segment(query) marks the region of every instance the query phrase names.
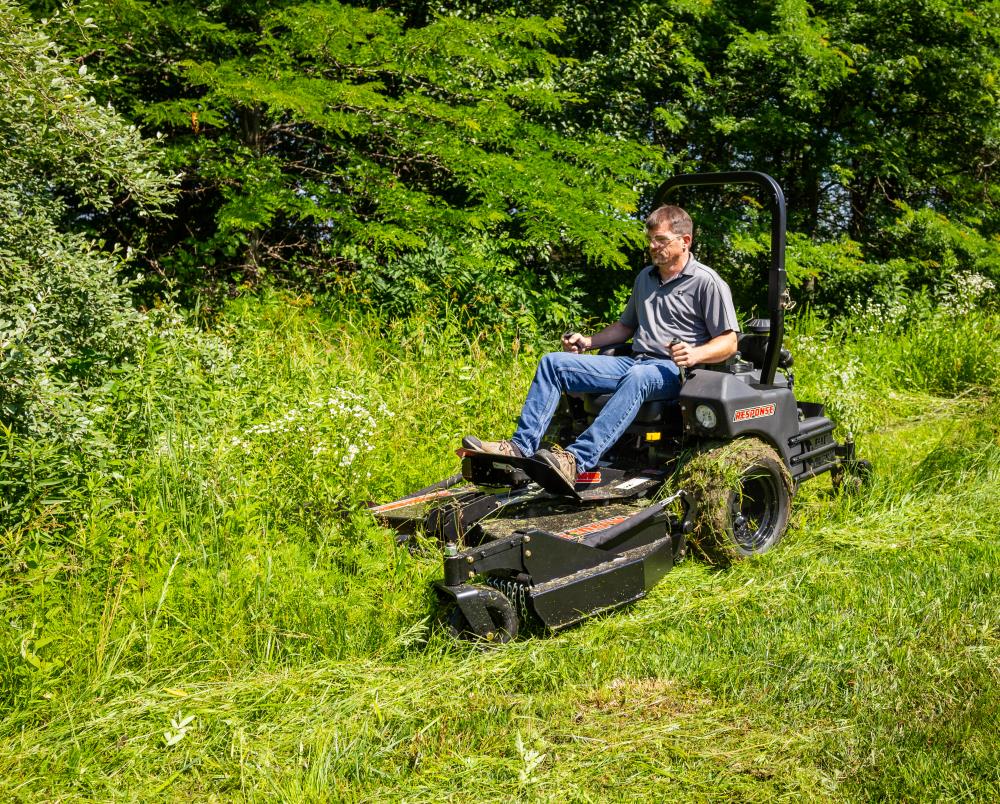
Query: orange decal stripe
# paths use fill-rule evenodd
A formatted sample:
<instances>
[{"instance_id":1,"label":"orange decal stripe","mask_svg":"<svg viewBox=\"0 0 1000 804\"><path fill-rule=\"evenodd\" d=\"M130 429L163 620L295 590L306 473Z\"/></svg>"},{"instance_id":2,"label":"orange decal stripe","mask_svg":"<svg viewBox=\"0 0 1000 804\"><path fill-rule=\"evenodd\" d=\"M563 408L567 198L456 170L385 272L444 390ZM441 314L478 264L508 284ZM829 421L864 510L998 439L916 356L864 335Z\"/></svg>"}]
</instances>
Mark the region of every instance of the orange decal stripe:
<instances>
[{"instance_id":1,"label":"orange decal stripe","mask_svg":"<svg viewBox=\"0 0 1000 804\"><path fill-rule=\"evenodd\" d=\"M621 515L574 528L555 534L559 537L564 538L569 538L588 535L605 529L621 523L629 519L629 515Z\"/></svg>"},{"instance_id":2,"label":"orange decal stripe","mask_svg":"<svg viewBox=\"0 0 1000 804\"><path fill-rule=\"evenodd\" d=\"M438 490L429 493L388 503L381 505L369 508L370 513L385 513L402 508L408 507L415 504L442 497L451 496L450 490Z\"/></svg>"}]
</instances>

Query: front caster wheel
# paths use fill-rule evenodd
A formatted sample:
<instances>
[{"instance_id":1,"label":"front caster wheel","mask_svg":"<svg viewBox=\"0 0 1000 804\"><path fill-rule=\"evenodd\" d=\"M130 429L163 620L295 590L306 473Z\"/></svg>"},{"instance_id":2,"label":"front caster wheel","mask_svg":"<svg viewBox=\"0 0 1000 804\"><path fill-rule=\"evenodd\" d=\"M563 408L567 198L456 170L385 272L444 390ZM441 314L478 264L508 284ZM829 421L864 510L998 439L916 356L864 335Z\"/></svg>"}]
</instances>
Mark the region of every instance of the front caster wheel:
<instances>
[{"instance_id":1,"label":"front caster wheel","mask_svg":"<svg viewBox=\"0 0 1000 804\"><path fill-rule=\"evenodd\" d=\"M461 600L450 603L445 616L445 623L450 636L457 639L495 643L506 643L516 637L519 629L518 616L513 606L506 596L494 589L486 587L469 587L470 594L463 595Z\"/></svg>"},{"instance_id":2,"label":"front caster wheel","mask_svg":"<svg viewBox=\"0 0 1000 804\"><path fill-rule=\"evenodd\" d=\"M831 471L832 486L834 493L856 493L862 491L870 484L874 467L870 461L863 459L848 461Z\"/></svg>"},{"instance_id":3,"label":"front caster wheel","mask_svg":"<svg viewBox=\"0 0 1000 804\"><path fill-rule=\"evenodd\" d=\"M690 540L693 546L711 562L724 565L766 552L778 543L788 527L792 492L792 483L786 468L774 448L754 437L737 440L697 455L684 466L679 486L693 492L698 496L698 514Z\"/></svg>"}]
</instances>

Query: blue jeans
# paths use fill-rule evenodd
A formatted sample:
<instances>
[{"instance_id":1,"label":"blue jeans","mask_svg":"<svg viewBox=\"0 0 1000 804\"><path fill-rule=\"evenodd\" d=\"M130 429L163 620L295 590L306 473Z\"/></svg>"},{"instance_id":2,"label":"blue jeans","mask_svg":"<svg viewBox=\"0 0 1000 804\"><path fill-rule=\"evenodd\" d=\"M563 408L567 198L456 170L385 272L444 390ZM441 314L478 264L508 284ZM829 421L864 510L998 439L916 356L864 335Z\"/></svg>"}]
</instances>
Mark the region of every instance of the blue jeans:
<instances>
[{"instance_id":1,"label":"blue jeans","mask_svg":"<svg viewBox=\"0 0 1000 804\"><path fill-rule=\"evenodd\" d=\"M603 454L619 439L634 419L643 402L652 399L675 399L680 391L679 369L673 361L666 359L583 355L566 352L553 352L545 355L540 362L526 399L512 440L524 455L534 455L556 411L562 392L609 393L614 394L589 427L566 449L576 457L578 471L587 471L595 467Z\"/></svg>"}]
</instances>

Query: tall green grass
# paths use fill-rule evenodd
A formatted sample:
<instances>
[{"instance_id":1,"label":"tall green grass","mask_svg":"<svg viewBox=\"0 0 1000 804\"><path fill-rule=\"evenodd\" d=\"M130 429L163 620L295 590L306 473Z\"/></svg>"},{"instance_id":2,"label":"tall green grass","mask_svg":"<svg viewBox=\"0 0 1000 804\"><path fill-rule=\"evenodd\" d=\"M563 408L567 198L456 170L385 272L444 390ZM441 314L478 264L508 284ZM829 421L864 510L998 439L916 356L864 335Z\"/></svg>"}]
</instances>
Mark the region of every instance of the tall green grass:
<instances>
[{"instance_id":1,"label":"tall green grass","mask_svg":"<svg viewBox=\"0 0 1000 804\"><path fill-rule=\"evenodd\" d=\"M804 486L796 500L793 529L776 551L724 572L690 561L679 566L640 604L555 636L527 639L490 652L449 642L434 625L430 582L441 570L432 549L410 555L362 512L365 501L391 499L456 471L453 451L464 432L509 433L538 355L509 344L475 342L460 327L413 320L380 332L371 320L330 320L311 307L277 297L235 304L219 330L226 370L208 372L165 343L149 354L129 398L144 407L149 430L130 461L89 477L70 516L45 515L1 536L6 565L0 585L0 791L7 799L498 800L697 800L994 798L1000 791L997 712L1000 664L999 504L1000 431L995 414L998 359L995 315L926 319L917 329L855 331L804 316L791 331L799 396L828 403L876 466L873 485L859 496L834 496L825 477ZM112 415L128 415L126 398Z\"/></svg>"}]
</instances>

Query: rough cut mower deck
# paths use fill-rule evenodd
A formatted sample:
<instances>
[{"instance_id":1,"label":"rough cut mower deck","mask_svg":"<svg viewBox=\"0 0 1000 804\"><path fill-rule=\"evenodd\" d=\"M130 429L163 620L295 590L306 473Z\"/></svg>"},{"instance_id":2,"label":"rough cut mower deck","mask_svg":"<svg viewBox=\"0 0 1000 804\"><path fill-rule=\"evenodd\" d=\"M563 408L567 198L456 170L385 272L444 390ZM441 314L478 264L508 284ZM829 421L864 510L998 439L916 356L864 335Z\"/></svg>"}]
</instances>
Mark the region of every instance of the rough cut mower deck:
<instances>
[{"instance_id":1,"label":"rough cut mower deck","mask_svg":"<svg viewBox=\"0 0 1000 804\"><path fill-rule=\"evenodd\" d=\"M451 625L456 635L470 634L503 641L517 633L519 622L532 615L553 631L590 615L637 600L670 569L685 549L685 530L690 530L693 505L685 491L654 502L646 496L662 487L665 473L657 470L631 473L609 468L581 475L574 493L568 494L550 466L531 459L494 457L460 450L465 478L495 478L499 472L517 485L485 489L457 475L403 499L370 509L378 519L400 532L400 544L418 529L444 545L444 580L437 585L442 595L456 605ZM481 578L483 585L470 582Z\"/></svg>"},{"instance_id":2,"label":"rough cut mower deck","mask_svg":"<svg viewBox=\"0 0 1000 804\"><path fill-rule=\"evenodd\" d=\"M779 542L788 526L791 498L800 483L829 471L837 487L848 474L862 481L871 467L856 458L853 440L834 441L835 426L820 404L796 400L791 355L783 348L784 314L790 303L785 287L785 201L779 186L765 173L743 172L674 177L659 189L657 204L674 188L713 185L753 185L763 192L771 210L771 263L768 275L768 319L753 319L739 336L739 354L724 364L687 370L677 402L647 402L597 471L580 474L570 491L550 466L530 458L499 457L461 449L462 472L397 501L370 508L375 517L399 532L401 545L418 531L438 540L444 552L444 577L436 587L449 607L448 622L454 636L505 642L517 634L521 623L534 618L550 629L559 629L591 615L639 600L687 551L689 543L710 559L723 563L767 552ZM566 395L545 441L569 444L588 426L608 398L595 395ZM618 345L605 353L628 354L628 345Z\"/></svg>"}]
</instances>

